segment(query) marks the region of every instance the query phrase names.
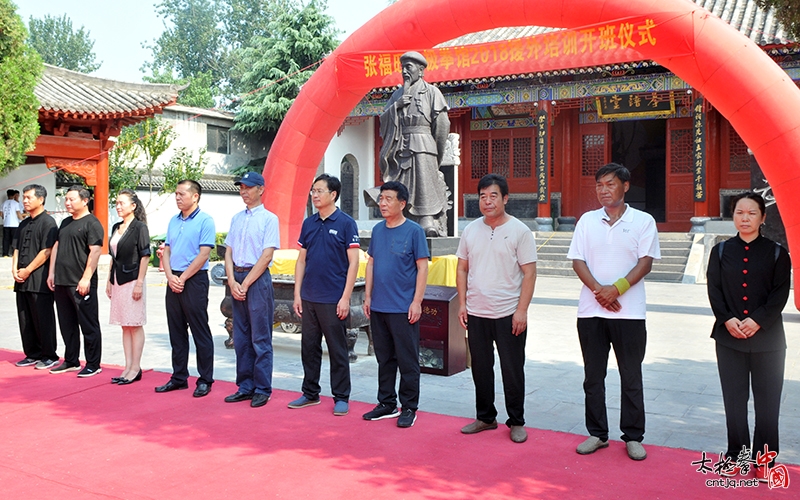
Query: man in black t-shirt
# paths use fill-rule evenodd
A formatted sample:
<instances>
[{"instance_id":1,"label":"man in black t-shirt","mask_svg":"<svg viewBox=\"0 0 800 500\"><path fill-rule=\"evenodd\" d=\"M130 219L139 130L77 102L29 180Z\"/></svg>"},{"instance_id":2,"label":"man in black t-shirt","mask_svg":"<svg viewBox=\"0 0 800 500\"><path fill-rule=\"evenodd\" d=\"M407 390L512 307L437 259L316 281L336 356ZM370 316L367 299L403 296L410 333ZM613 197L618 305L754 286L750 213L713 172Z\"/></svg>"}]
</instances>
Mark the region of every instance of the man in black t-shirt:
<instances>
[{"instance_id":1,"label":"man in black t-shirt","mask_svg":"<svg viewBox=\"0 0 800 500\"><path fill-rule=\"evenodd\" d=\"M34 365L36 369L50 369L58 362L53 292L48 287L46 281L48 276L51 251L56 241L58 230L54 219L44 210L44 203L47 195L46 188L37 184L30 184L23 189L23 204L25 211L31 216L20 223L12 254L12 275L15 281L14 289L16 293L19 325L25 358L15 364L20 367Z\"/></svg>"},{"instance_id":2,"label":"man in black t-shirt","mask_svg":"<svg viewBox=\"0 0 800 500\"><path fill-rule=\"evenodd\" d=\"M84 187L76 185L69 188L65 196L65 207L72 217L64 220L59 230L57 241L53 247L47 284L54 294L60 328L65 345L64 362L50 371L54 374L79 370L78 377L89 377L101 372L101 333L98 315L97 280L96 270L102 247L104 231L98 219L88 211L89 193ZM82 370L78 357L80 350L79 326L84 338L86 365Z\"/></svg>"}]
</instances>

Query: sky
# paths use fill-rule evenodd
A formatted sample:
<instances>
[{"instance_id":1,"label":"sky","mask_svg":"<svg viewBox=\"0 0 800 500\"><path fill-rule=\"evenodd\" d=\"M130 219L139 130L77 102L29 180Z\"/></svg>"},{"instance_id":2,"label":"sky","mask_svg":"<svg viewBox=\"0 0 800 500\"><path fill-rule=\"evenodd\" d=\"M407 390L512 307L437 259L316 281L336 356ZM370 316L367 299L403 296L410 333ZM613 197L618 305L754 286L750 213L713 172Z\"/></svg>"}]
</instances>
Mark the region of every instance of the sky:
<instances>
[{"instance_id":1,"label":"sky","mask_svg":"<svg viewBox=\"0 0 800 500\"><path fill-rule=\"evenodd\" d=\"M151 60L151 50L142 47L143 43L150 45L159 37L164 28L163 20L156 13L154 0L146 0L139 2L125 2L117 0L12 0L18 5L17 11L27 26L30 17L41 18L48 14L57 18L66 13L76 30L82 26L90 32L90 37L95 41L94 50L97 62L102 62L101 66L93 75L105 78L131 82L140 82L143 74L140 69L146 61ZM388 5L387 0L328 0L327 13L336 19L336 28L344 32L339 38L343 40Z\"/></svg>"}]
</instances>

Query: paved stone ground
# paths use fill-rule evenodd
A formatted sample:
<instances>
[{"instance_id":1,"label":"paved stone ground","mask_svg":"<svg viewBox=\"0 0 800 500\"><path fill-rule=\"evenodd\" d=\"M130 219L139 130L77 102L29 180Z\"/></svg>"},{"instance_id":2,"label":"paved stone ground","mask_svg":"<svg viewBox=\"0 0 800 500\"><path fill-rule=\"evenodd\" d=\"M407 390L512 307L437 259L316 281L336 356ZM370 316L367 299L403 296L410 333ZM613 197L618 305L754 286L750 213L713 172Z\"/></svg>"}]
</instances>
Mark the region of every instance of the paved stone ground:
<instances>
[{"instance_id":1,"label":"paved stone ground","mask_svg":"<svg viewBox=\"0 0 800 500\"><path fill-rule=\"evenodd\" d=\"M705 286L648 282L647 286L648 300L648 343L644 369L647 427L644 443L701 451L717 454L726 447L724 415L714 352L714 343L709 337L713 319L707 300ZM583 420L582 361L576 331L576 311L580 282L575 278L539 277L529 313L529 331L526 368L526 417L528 426L585 435ZM781 461L800 464L800 317L791 296L784 315L789 343L781 417ZM449 377L423 374L420 407L424 411L472 418L474 414L474 390L469 370ZM171 369L170 350L163 301L165 290L163 275L152 269L147 276L148 321L143 364L145 368L169 373ZM274 388L299 392L302 380L299 335L276 331L274 335L275 358ZM235 381L235 354L222 345L227 336L219 306L225 290L221 287L211 285L209 315L216 346L215 377L219 380ZM360 359L351 365L352 400L375 402L377 383L377 365L374 358L366 355L366 337L362 334L356 347ZM13 292L10 286L0 286L0 317L6 326L0 332L0 347L21 351ZM107 324L109 301L101 294L100 311L103 334L103 363L119 365L123 363L120 329ZM619 414L619 379L612 355L607 380L608 405L612 439L620 437L616 427ZM499 421L506 419L498 366L497 381ZM324 396L329 396L328 363L324 360L321 384ZM155 385L154 378L146 373L141 383ZM225 394L217 388L210 397L224 398ZM192 355L190 366L192 375L197 376ZM105 282L101 280L100 289L104 290Z\"/></svg>"}]
</instances>

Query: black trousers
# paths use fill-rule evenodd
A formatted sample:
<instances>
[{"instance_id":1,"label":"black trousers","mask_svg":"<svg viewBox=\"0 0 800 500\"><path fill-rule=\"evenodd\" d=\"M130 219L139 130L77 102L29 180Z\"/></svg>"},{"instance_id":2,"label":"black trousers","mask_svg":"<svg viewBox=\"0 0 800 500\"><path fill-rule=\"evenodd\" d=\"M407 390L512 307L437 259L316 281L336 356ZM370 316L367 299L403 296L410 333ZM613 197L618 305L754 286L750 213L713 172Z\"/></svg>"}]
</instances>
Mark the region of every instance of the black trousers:
<instances>
[{"instance_id":1,"label":"black trousers","mask_svg":"<svg viewBox=\"0 0 800 500\"><path fill-rule=\"evenodd\" d=\"M398 396L403 409L418 410L420 387L419 345L420 341L419 322L409 325L407 313L383 313L372 311L370 316L370 325L377 362L379 367L378 382L378 401L391 406L396 405ZM398 367L400 372L399 392L395 392L395 386Z\"/></svg>"},{"instance_id":2,"label":"black trousers","mask_svg":"<svg viewBox=\"0 0 800 500\"><path fill-rule=\"evenodd\" d=\"M73 285L69 286L55 286L54 296L61 334L65 344L64 362L74 366L79 366L80 342L80 333L83 333L86 367L96 369L100 367L102 346L102 340L98 314L97 288L90 288L89 293L82 297Z\"/></svg>"},{"instance_id":3,"label":"black trousers","mask_svg":"<svg viewBox=\"0 0 800 500\"><path fill-rule=\"evenodd\" d=\"M330 366L330 375L331 391L335 401L348 401L351 389L349 359L346 334L346 320L340 320L336 314L336 304L327 304L311 302L303 300L301 355L304 371L304 378L302 386L303 394L309 399L318 399L321 389L319 383L322 359L322 350L321 343L324 336L328 351Z\"/></svg>"},{"instance_id":4,"label":"black trousers","mask_svg":"<svg viewBox=\"0 0 800 500\"><path fill-rule=\"evenodd\" d=\"M606 406L605 380L610 347L613 346L619 370L621 385L620 429L624 434L620 437L624 441L642 441L645 428L645 413L641 364L645 356L646 338L645 320L593 318L578 318L577 327L583 356L585 377L583 385L585 394L585 414L587 431L592 435L606 441L609 433Z\"/></svg>"},{"instance_id":5,"label":"black trousers","mask_svg":"<svg viewBox=\"0 0 800 500\"><path fill-rule=\"evenodd\" d=\"M524 422L525 375L524 369L527 329L517 336L512 334L512 316L495 319L490 319L468 315L469 332L468 340L472 362L471 368L476 394L476 418L487 423L493 422L498 414L495 405L494 345L496 344L499 358L508 418L505 425L523 426Z\"/></svg>"},{"instance_id":6,"label":"black trousers","mask_svg":"<svg viewBox=\"0 0 800 500\"><path fill-rule=\"evenodd\" d=\"M761 352L741 352L716 343L716 352L727 425L728 447L726 455L735 459L744 446L750 449L751 442L748 421L748 404L751 382L754 402L755 418L755 429L752 442L752 455L754 459L758 452L764 453L764 445L770 451L779 452L779 421L780 403L784 378L785 350Z\"/></svg>"},{"instance_id":7,"label":"black trousers","mask_svg":"<svg viewBox=\"0 0 800 500\"><path fill-rule=\"evenodd\" d=\"M16 301L18 313L18 319L24 355L28 358L39 360L58 360L55 313L54 308L54 294L49 292L39 293L21 291L16 293Z\"/></svg>"},{"instance_id":8,"label":"black trousers","mask_svg":"<svg viewBox=\"0 0 800 500\"><path fill-rule=\"evenodd\" d=\"M170 342L172 350L172 360L173 372L171 380L179 385L188 381L189 334L190 327L196 350L196 362L199 375L198 382L213 383L214 348L212 335L208 323L208 302L209 282L207 272L201 270L189 279L185 281L182 293L175 293L167 286L165 301Z\"/></svg>"},{"instance_id":9,"label":"black trousers","mask_svg":"<svg viewBox=\"0 0 800 500\"><path fill-rule=\"evenodd\" d=\"M13 250L11 245L14 238L16 232L18 228L14 227L7 227L3 226L3 252L2 256L12 256ZM13 213L11 217L17 217L17 213Z\"/></svg>"}]
</instances>

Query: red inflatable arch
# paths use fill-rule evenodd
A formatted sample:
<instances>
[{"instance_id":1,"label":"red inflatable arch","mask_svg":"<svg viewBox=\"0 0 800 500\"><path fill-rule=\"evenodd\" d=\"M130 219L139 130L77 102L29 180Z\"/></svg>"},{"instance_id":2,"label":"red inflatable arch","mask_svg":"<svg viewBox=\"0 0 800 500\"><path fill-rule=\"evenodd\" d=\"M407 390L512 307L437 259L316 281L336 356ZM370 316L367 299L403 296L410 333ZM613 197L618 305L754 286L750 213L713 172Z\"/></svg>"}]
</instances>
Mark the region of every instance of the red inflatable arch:
<instances>
[{"instance_id":1,"label":"red inflatable arch","mask_svg":"<svg viewBox=\"0 0 800 500\"><path fill-rule=\"evenodd\" d=\"M727 24L688 0L567 0L543 2L532 0L402 0L387 8L350 36L319 68L303 88L282 124L265 165L264 174L268 188L264 203L281 220L281 246L288 247L296 241L303 220L308 190L329 142L345 118L370 88L354 91L337 88L335 59L338 54L387 50L413 50L426 49L465 34L494 28L535 25L562 28L573 28L656 12L674 12L679 19L669 24L669 33L693 40L694 54L660 59L644 45L639 49L644 59L652 59L669 69L701 93L726 117L755 155L770 184L779 206L791 248L800 248L800 171L795 165L800 153L800 92L787 74L754 43ZM800 258L795 258L795 269L800 269ZM795 305L800 307L799 294L795 296Z\"/></svg>"}]
</instances>

